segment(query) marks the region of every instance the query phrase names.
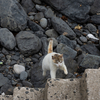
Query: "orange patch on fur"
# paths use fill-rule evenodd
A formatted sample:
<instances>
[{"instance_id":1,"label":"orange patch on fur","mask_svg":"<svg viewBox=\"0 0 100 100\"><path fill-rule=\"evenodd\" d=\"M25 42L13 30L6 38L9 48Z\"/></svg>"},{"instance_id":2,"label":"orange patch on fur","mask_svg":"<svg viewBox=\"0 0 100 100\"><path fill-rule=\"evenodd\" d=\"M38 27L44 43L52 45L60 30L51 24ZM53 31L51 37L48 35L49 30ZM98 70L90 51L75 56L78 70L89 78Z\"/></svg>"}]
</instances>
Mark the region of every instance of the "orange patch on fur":
<instances>
[{"instance_id":1,"label":"orange patch on fur","mask_svg":"<svg viewBox=\"0 0 100 100\"><path fill-rule=\"evenodd\" d=\"M53 41L52 38L49 42L48 51L48 53L52 53L53 51Z\"/></svg>"}]
</instances>

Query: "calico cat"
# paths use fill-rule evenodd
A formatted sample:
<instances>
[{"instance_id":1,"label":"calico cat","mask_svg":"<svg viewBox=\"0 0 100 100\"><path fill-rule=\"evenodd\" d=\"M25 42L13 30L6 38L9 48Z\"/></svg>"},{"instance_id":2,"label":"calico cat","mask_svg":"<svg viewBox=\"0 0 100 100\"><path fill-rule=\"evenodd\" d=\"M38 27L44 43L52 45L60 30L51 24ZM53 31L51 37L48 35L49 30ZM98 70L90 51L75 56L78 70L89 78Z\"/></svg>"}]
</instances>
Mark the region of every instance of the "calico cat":
<instances>
[{"instance_id":1,"label":"calico cat","mask_svg":"<svg viewBox=\"0 0 100 100\"><path fill-rule=\"evenodd\" d=\"M67 68L64 62L63 54L58 53L54 52L53 51L53 42L52 38L49 42L48 51L48 53L44 58L42 62L42 64L43 76L47 75L46 74L46 71L49 70L50 70L50 72L51 78L55 79L56 77L56 73L57 69L59 69L63 70L66 75L68 74Z\"/></svg>"}]
</instances>

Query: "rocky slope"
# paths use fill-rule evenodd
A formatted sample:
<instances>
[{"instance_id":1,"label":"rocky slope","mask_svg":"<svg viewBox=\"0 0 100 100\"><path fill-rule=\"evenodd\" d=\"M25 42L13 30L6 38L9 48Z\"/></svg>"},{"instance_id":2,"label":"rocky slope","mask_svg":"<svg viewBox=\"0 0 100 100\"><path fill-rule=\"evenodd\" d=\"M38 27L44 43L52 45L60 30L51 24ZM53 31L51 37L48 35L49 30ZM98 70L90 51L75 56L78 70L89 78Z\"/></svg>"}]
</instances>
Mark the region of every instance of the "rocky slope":
<instances>
[{"instance_id":1,"label":"rocky slope","mask_svg":"<svg viewBox=\"0 0 100 100\"><path fill-rule=\"evenodd\" d=\"M78 1L72 0L55 0L57 1L51 0L0 0L0 81L0 94L4 92L7 96L13 93L14 86L15 87L22 86L35 87L39 88L45 86L46 80L51 77L48 70L47 75L48 76L44 77L42 75L42 69L41 65L43 57L47 54L47 52L48 42L51 37L54 41L54 45L53 47L55 52L63 53L64 57L65 63L68 69L69 73L68 75L64 75L63 71L58 70L57 73L57 78L63 78L63 79L76 77L80 78L85 69L90 68L99 68L100 64L100 48L99 44L100 24L100 9L99 0L76 0ZM18 67L17 71L23 70L19 73L16 72L14 64L18 64L23 66L19 67Z\"/></svg>"}]
</instances>

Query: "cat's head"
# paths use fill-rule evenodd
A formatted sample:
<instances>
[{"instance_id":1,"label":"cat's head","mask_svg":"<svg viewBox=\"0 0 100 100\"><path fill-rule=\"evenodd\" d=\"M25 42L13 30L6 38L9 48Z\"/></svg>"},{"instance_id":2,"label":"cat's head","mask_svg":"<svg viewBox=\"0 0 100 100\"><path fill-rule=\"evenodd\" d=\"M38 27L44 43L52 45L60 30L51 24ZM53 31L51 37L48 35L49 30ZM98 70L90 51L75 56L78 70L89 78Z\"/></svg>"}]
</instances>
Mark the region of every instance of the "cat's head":
<instances>
[{"instance_id":1,"label":"cat's head","mask_svg":"<svg viewBox=\"0 0 100 100\"><path fill-rule=\"evenodd\" d=\"M57 67L61 67L63 63L63 54L55 54L52 56L52 60L55 66L56 65Z\"/></svg>"}]
</instances>

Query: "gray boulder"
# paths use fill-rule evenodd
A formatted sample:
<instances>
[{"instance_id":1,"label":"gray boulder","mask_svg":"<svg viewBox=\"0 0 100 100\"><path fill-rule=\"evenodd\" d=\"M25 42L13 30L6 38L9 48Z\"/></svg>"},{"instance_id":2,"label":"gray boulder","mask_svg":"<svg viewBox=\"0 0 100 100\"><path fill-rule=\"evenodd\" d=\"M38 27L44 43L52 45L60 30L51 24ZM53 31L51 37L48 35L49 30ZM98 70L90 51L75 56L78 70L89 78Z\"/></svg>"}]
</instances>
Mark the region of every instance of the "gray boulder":
<instances>
[{"instance_id":1,"label":"gray boulder","mask_svg":"<svg viewBox=\"0 0 100 100\"><path fill-rule=\"evenodd\" d=\"M100 24L100 15L95 15L91 16L91 17L90 21L95 24Z\"/></svg>"},{"instance_id":2,"label":"gray boulder","mask_svg":"<svg viewBox=\"0 0 100 100\"><path fill-rule=\"evenodd\" d=\"M89 17L88 12L89 14L91 4L92 4L94 0L76 0L78 1L74 0L54 0L56 1L52 0L41 0L44 1L50 5L55 9L59 11L70 18L71 19L77 22L81 23L86 22Z\"/></svg>"},{"instance_id":3,"label":"gray boulder","mask_svg":"<svg viewBox=\"0 0 100 100\"><path fill-rule=\"evenodd\" d=\"M68 24L61 19L57 17L52 17L51 21L54 29L60 34L64 34L62 33L66 32L69 33L65 36L72 37L76 37L76 35L72 29L68 26Z\"/></svg>"},{"instance_id":4,"label":"gray boulder","mask_svg":"<svg viewBox=\"0 0 100 100\"><path fill-rule=\"evenodd\" d=\"M97 30L96 26L92 25L94 24L89 23L84 27L86 28L90 31L89 32L93 33L91 32L97 32Z\"/></svg>"},{"instance_id":5,"label":"gray boulder","mask_svg":"<svg viewBox=\"0 0 100 100\"><path fill-rule=\"evenodd\" d=\"M88 44L81 46L81 48L83 51L87 51L85 52L93 55L97 55L100 56L100 52L94 44Z\"/></svg>"},{"instance_id":6,"label":"gray boulder","mask_svg":"<svg viewBox=\"0 0 100 100\"><path fill-rule=\"evenodd\" d=\"M41 1L39 0L32 0L33 2L37 4L41 4Z\"/></svg>"},{"instance_id":7,"label":"gray boulder","mask_svg":"<svg viewBox=\"0 0 100 100\"><path fill-rule=\"evenodd\" d=\"M53 9L48 8L47 12L46 10L44 14L46 18L52 18L54 15L54 11L51 10Z\"/></svg>"},{"instance_id":8,"label":"gray boulder","mask_svg":"<svg viewBox=\"0 0 100 100\"><path fill-rule=\"evenodd\" d=\"M44 57L40 60L40 61L35 64L31 70L31 82L35 88L45 87L46 82L48 78L50 78L49 70L44 78L43 74L42 76L42 71L43 73L42 68L42 61Z\"/></svg>"},{"instance_id":9,"label":"gray boulder","mask_svg":"<svg viewBox=\"0 0 100 100\"><path fill-rule=\"evenodd\" d=\"M42 37L41 39L42 45L42 52L44 55L48 53L48 42L46 37Z\"/></svg>"},{"instance_id":10,"label":"gray boulder","mask_svg":"<svg viewBox=\"0 0 100 100\"><path fill-rule=\"evenodd\" d=\"M20 80L26 80L28 76L27 72L25 71L24 71L20 73Z\"/></svg>"},{"instance_id":11,"label":"gray boulder","mask_svg":"<svg viewBox=\"0 0 100 100\"><path fill-rule=\"evenodd\" d=\"M87 38L83 36L82 35L79 39L82 41L80 42L87 43Z\"/></svg>"},{"instance_id":12,"label":"gray boulder","mask_svg":"<svg viewBox=\"0 0 100 100\"><path fill-rule=\"evenodd\" d=\"M48 37L42 32L44 31L36 31L34 34L40 38L44 37Z\"/></svg>"},{"instance_id":13,"label":"gray boulder","mask_svg":"<svg viewBox=\"0 0 100 100\"><path fill-rule=\"evenodd\" d=\"M40 50L42 45L41 44L41 40L35 35L28 31L23 31L19 32L16 36L17 43L19 50L20 48L21 53L22 53L26 56L28 56L32 54L36 53Z\"/></svg>"},{"instance_id":14,"label":"gray boulder","mask_svg":"<svg viewBox=\"0 0 100 100\"><path fill-rule=\"evenodd\" d=\"M87 54L89 55L85 55L85 56L80 64L81 67L88 68L99 68L100 64L100 56L93 55Z\"/></svg>"},{"instance_id":15,"label":"gray boulder","mask_svg":"<svg viewBox=\"0 0 100 100\"><path fill-rule=\"evenodd\" d=\"M26 28L27 22L27 17L26 13L19 3L18 4L17 0L0 0L0 26L5 27L3 28L8 28L9 30L17 32L21 30L24 30Z\"/></svg>"},{"instance_id":16,"label":"gray boulder","mask_svg":"<svg viewBox=\"0 0 100 100\"><path fill-rule=\"evenodd\" d=\"M36 4L35 8L39 11L41 12L45 12L47 9L45 6L39 5Z\"/></svg>"},{"instance_id":17,"label":"gray boulder","mask_svg":"<svg viewBox=\"0 0 100 100\"><path fill-rule=\"evenodd\" d=\"M100 0L94 0L94 2L92 6L91 7L90 11L93 15L94 14L100 13Z\"/></svg>"},{"instance_id":18,"label":"gray boulder","mask_svg":"<svg viewBox=\"0 0 100 100\"><path fill-rule=\"evenodd\" d=\"M65 64L68 70L68 73L73 73L73 75L75 71L76 72L78 67L78 63L77 65L76 61L69 57L65 57L67 56L65 54L64 57Z\"/></svg>"},{"instance_id":19,"label":"gray boulder","mask_svg":"<svg viewBox=\"0 0 100 100\"><path fill-rule=\"evenodd\" d=\"M16 42L15 38L11 32L6 28L1 28L0 31L0 42L2 46L9 50L15 49L13 48L16 46Z\"/></svg>"},{"instance_id":20,"label":"gray boulder","mask_svg":"<svg viewBox=\"0 0 100 100\"><path fill-rule=\"evenodd\" d=\"M58 45L58 41L54 38L49 38L48 39L49 42L50 40L51 39L53 40L53 48L54 48Z\"/></svg>"},{"instance_id":21,"label":"gray boulder","mask_svg":"<svg viewBox=\"0 0 100 100\"><path fill-rule=\"evenodd\" d=\"M36 13L34 20L35 18L36 21L40 21L43 17L44 19L44 15L43 12L40 12Z\"/></svg>"},{"instance_id":22,"label":"gray boulder","mask_svg":"<svg viewBox=\"0 0 100 100\"><path fill-rule=\"evenodd\" d=\"M4 84L1 88L1 92L3 93L4 91L5 95L13 95L13 91L14 87L9 83Z\"/></svg>"},{"instance_id":23,"label":"gray boulder","mask_svg":"<svg viewBox=\"0 0 100 100\"><path fill-rule=\"evenodd\" d=\"M61 43L57 45L57 52L60 53L64 55L66 55L66 57L70 57L70 58L74 59L77 54L77 52L71 48L64 44Z\"/></svg>"},{"instance_id":24,"label":"gray boulder","mask_svg":"<svg viewBox=\"0 0 100 100\"><path fill-rule=\"evenodd\" d=\"M33 11L35 4L31 1L33 0L21 0L21 4L25 11L28 13Z\"/></svg>"},{"instance_id":25,"label":"gray boulder","mask_svg":"<svg viewBox=\"0 0 100 100\"><path fill-rule=\"evenodd\" d=\"M9 80L6 76L5 78L1 72L0 74L0 81L1 79L0 83L0 87L9 82Z\"/></svg>"},{"instance_id":26,"label":"gray boulder","mask_svg":"<svg viewBox=\"0 0 100 100\"><path fill-rule=\"evenodd\" d=\"M41 18L40 23L40 24L42 28L46 28L48 24L48 22L46 18Z\"/></svg>"},{"instance_id":27,"label":"gray boulder","mask_svg":"<svg viewBox=\"0 0 100 100\"><path fill-rule=\"evenodd\" d=\"M32 83L27 81L22 81L22 84L26 87L32 87Z\"/></svg>"},{"instance_id":28,"label":"gray boulder","mask_svg":"<svg viewBox=\"0 0 100 100\"><path fill-rule=\"evenodd\" d=\"M68 38L63 35L61 35L57 38L58 42L65 44L69 47L74 49L76 46L76 41L68 39Z\"/></svg>"},{"instance_id":29,"label":"gray boulder","mask_svg":"<svg viewBox=\"0 0 100 100\"><path fill-rule=\"evenodd\" d=\"M53 38L57 38L58 36L57 32L53 29L48 29L50 30L45 31L45 33L48 37Z\"/></svg>"},{"instance_id":30,"label":"gray boulder","mask_svg":"<svg viewBox=\"0 0 100 100\"><path fill-rule=\"evenodd\" d=\"M43 31L42 27L39 26L39 25L32 21L28 20L28 27L34 32L40 31L44 32L44 29Z\"/></svg>"}]
</instances>

